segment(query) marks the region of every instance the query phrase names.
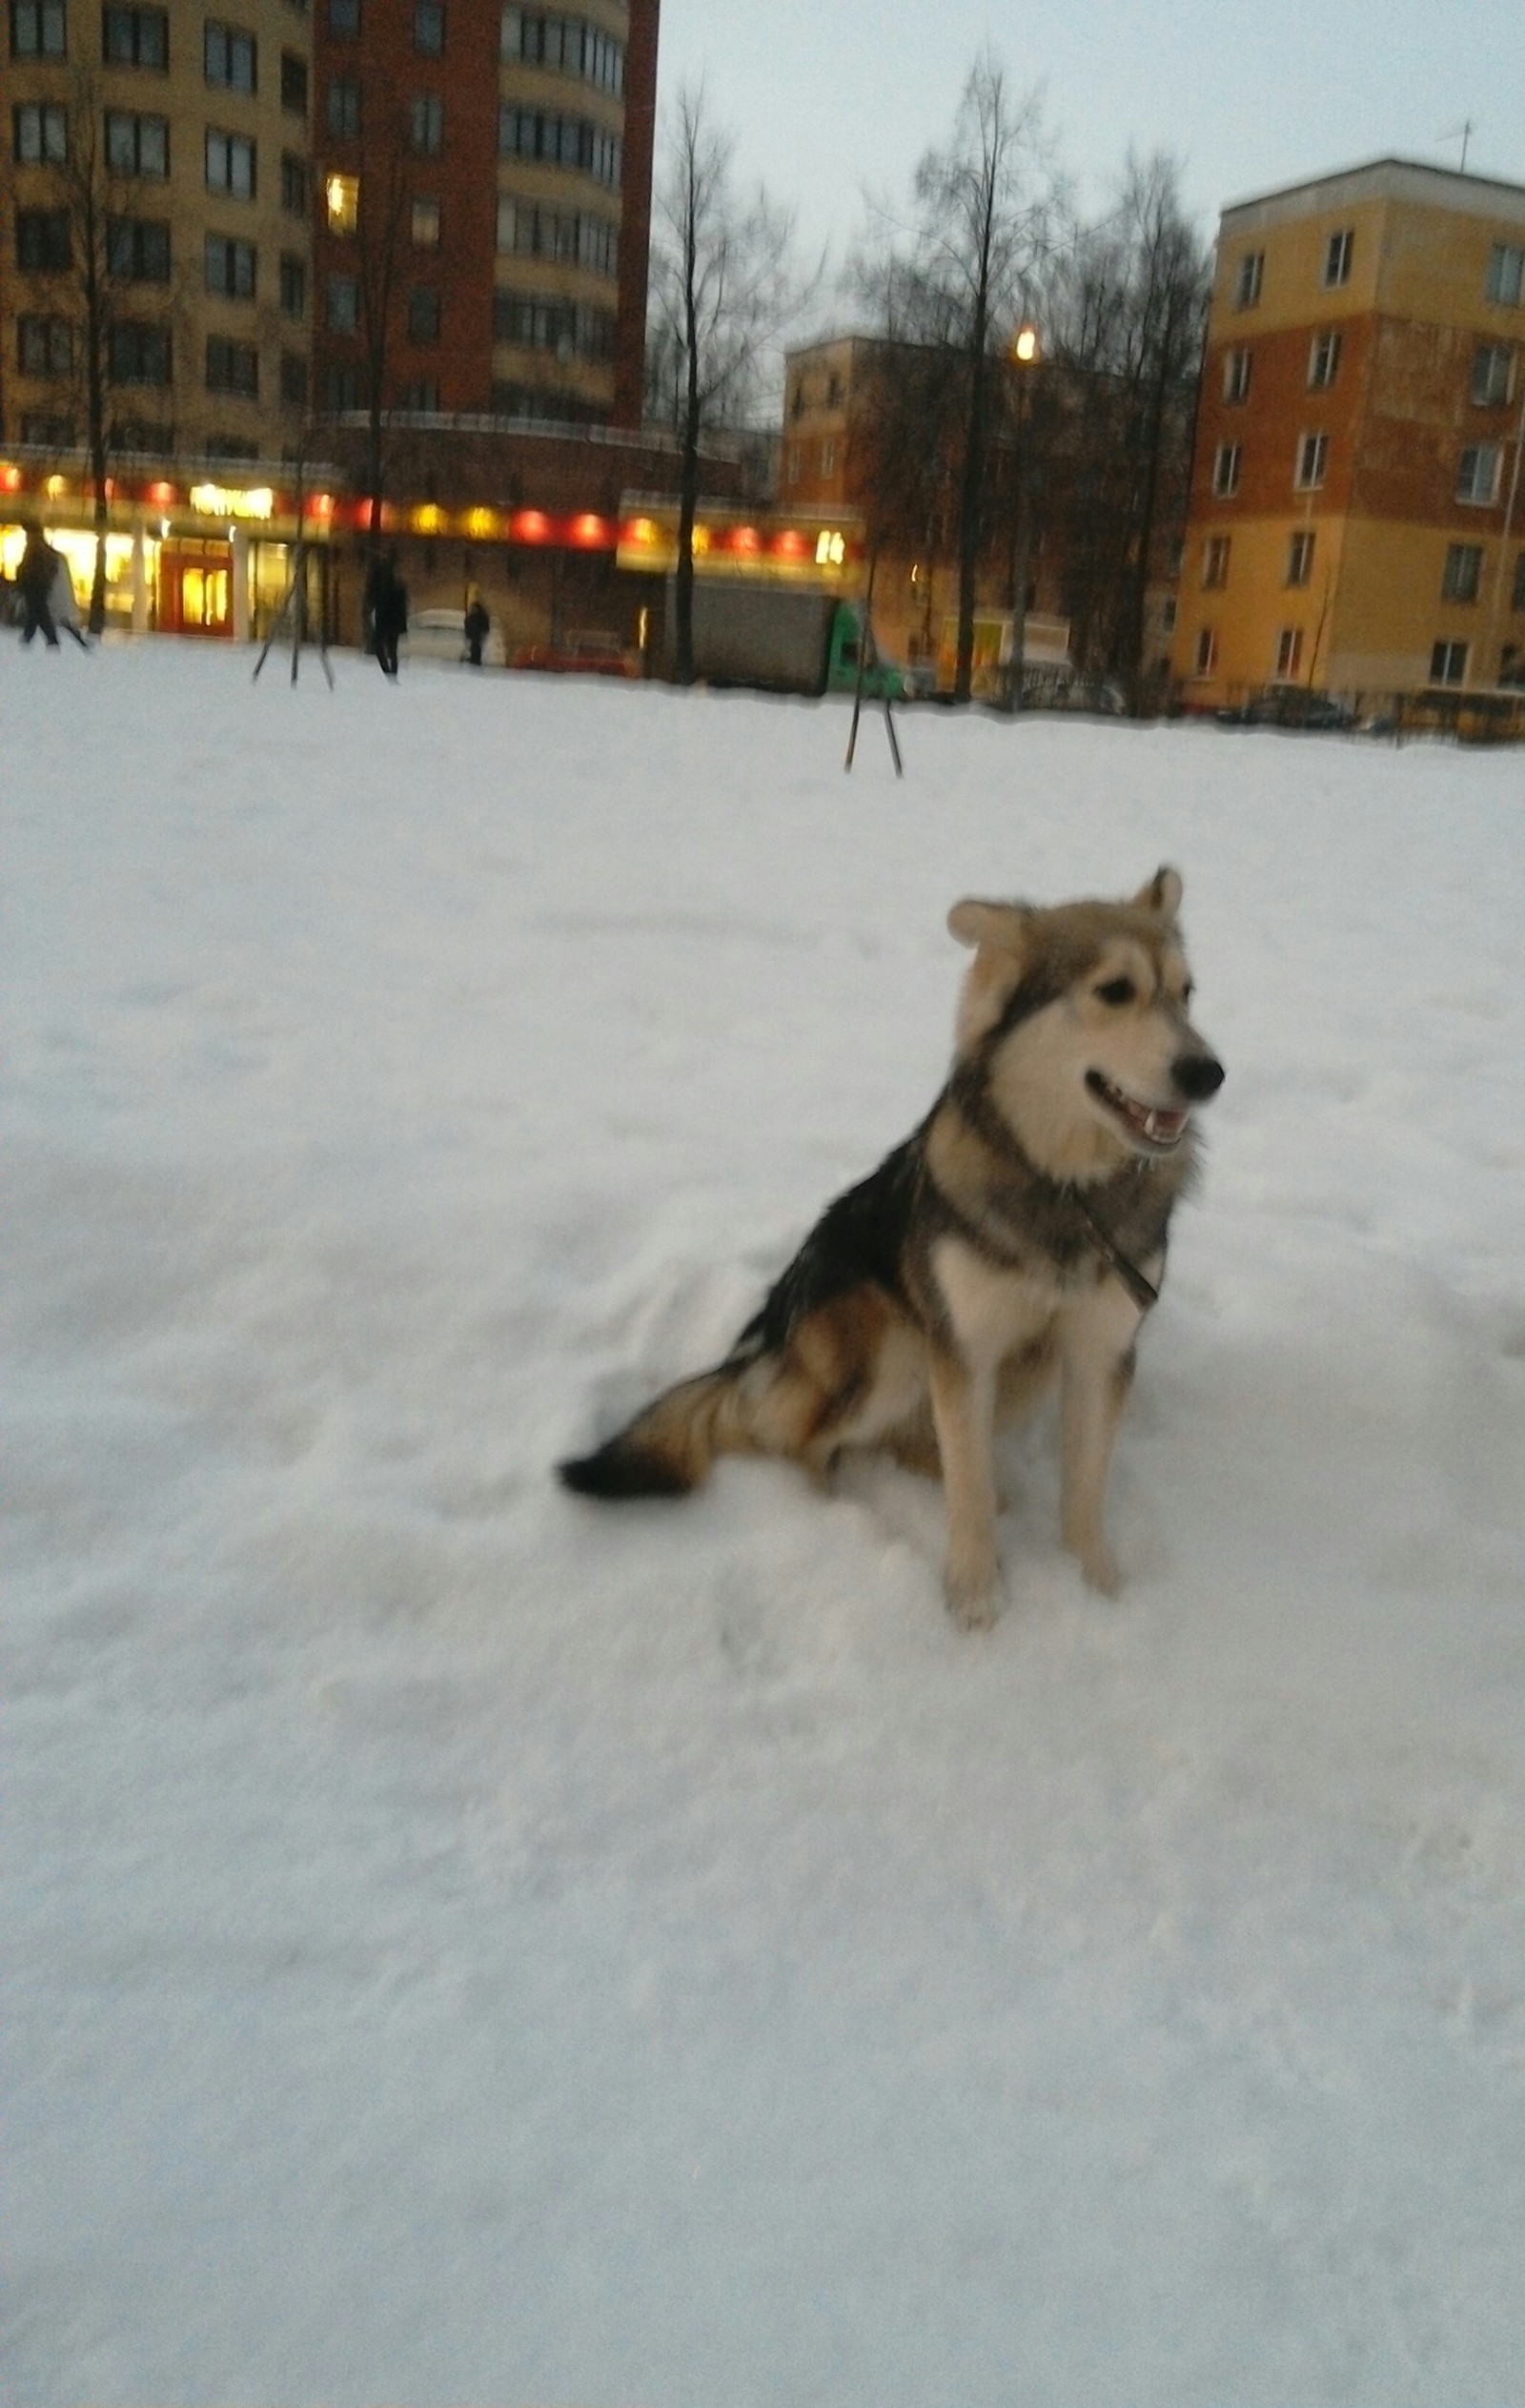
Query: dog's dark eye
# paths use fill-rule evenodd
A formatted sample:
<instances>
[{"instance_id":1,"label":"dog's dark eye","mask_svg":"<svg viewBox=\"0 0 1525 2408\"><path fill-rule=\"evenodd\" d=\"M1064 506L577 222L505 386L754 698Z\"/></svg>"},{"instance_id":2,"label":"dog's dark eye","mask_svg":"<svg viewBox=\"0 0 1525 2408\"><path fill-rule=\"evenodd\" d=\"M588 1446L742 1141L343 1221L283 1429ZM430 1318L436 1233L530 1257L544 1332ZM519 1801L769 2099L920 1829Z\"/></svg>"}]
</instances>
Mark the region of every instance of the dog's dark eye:
<instances>
[{"instance_id":1,"label":"dog's dark eye","mask_svg":"<svg viewBox=\"0 0 1525 2408\"><path fill-rule=\"evenodd\" d=\"M1125 976L1120 976L1098 986L1094 990L1097 998L1109 1006L1120 1007L1131 1002L1135 997L1137 990L1132 980Z\"/></svg>"}]
</instances>

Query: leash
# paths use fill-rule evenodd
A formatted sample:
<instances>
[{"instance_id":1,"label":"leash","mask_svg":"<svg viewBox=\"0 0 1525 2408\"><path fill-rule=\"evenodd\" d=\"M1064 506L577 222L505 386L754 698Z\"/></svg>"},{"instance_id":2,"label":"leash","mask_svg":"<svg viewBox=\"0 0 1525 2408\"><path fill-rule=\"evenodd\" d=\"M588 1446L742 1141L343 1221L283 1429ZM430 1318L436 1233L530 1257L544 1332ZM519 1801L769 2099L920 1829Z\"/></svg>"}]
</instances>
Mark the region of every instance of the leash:
<instances>
[{"instance_id":1,"label":"leash","mask_svg":"<svg viewBox=\"0 0 1525 2408\"><path fill-rule=\"evenodd\" d=\"M1141 1311L1147 1312L1159 1302L1160 1291L1121 1250L1078 1191L1072 1188L1069 1193L1071 1202L1086 1226L1093 1243L1110 1270L1116 1274Z\"/></svg>"}]
</instances>

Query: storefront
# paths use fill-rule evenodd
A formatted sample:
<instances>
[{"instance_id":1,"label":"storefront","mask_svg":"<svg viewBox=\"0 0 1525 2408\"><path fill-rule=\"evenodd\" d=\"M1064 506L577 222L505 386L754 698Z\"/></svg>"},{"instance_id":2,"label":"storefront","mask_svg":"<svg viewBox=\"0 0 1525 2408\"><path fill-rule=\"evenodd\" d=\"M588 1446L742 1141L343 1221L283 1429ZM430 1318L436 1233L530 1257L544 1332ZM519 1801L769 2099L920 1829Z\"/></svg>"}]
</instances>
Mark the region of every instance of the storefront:
<instances>
[{"instance_id":1,"label":"storefront","mask_svg":"<svg viewBox=\"0 0 1525 2408\"><path fill-rule=\"evenodd\" d=\"M215 640L262 640L275 623L290 587L296 548L298 498L266 484L242 484L180 474L108 480L105 545L106 626L125 632L155 631ZM0 567L13 580L30 525L39 525L65 561L82 616L88 609L95 574L97 543L93 487L84 476L32 471L23 460L0 459ZM337 506L331 491L319 489L300 499L310 626L324 626L329 609L327 556Z\"/></svg>"}]
</instances>

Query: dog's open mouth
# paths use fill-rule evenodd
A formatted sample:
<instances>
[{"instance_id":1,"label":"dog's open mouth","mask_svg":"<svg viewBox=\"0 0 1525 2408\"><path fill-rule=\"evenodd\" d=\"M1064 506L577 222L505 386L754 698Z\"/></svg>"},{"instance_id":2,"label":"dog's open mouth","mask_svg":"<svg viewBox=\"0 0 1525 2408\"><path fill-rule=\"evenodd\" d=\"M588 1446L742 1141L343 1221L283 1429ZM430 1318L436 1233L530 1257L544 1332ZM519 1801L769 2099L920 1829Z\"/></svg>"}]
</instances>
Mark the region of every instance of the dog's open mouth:
<instances>
[{"instance_id":1,"label":"dog's open mouth","mask_svg":"<svg viewBox=\"0 0 1525 2408\"><path fill-rule=\"evenodd\" d=\"M1125 1127L1131 1139L1151 1151L1169 1152L1180 1143L1190 1117L1187 1110L1147 1106L1131 1099L1093 1068L1086 1073L1086 1085Z\"/></svg>"}]
</instances>

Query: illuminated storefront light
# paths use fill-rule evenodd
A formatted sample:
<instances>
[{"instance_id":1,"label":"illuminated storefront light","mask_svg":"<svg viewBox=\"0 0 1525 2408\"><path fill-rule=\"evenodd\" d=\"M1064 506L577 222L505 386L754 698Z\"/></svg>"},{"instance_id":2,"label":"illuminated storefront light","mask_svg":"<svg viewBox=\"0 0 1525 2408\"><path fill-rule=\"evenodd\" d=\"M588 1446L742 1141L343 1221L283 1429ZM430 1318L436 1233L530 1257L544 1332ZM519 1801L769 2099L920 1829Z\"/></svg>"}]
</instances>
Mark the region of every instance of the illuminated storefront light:
<instances>
[{"instance_id":1,"label":"illuminated storefront light","mask_svg":"<svg viewBox=\"0 0 1525 2408\"><path fill-rule=\"evenodd\" d=\"M272 488L233 489L211 483L191 486L189 497L191 507L203 515L227 520L269 520L274 514L274 494Z\"/></svg>"}]
</instances>

